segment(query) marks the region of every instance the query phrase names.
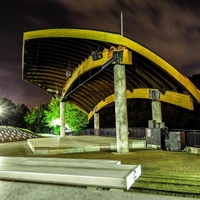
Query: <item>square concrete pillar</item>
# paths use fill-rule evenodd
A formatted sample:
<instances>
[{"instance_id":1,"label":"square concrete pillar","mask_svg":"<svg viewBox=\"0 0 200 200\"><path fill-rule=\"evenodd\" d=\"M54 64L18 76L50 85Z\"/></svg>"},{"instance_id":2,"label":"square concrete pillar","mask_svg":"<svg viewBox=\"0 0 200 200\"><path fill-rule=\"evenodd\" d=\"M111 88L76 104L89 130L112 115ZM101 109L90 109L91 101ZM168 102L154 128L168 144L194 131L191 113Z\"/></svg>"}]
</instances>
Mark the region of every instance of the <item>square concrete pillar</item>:
<instances>
[{"instance_id":1,"label":"square concrete pillar","mask_svg":"<svg viewBox=\"0 0 200 200\"><path fill-rule=\"evenodd\" d=\"M151 102L152 108L152 120L155 120L157 124L158 123L162 122L162 115L161 106L161 102L157 100L152 100L152 104Z\"/></svg>"},{"instance_id":2,"label":"square concrete pillar","mask_svg":"<svg viewBox=\"0 0 200 200\"><path fill-rule=\"evenodd\" d=\"M60 101L60 137L65 137L65 103Z\"/></svg>"},{"instance_id":3,"label":"square concrete pillar","mask_svg":"<svg viewBox=\"0 0 200 200\"><path fill-rule=\"evenodd\" d=\"M157 124L158 123L162 122L162 117L161 102L159 101L160 97L160 92L157 90L152 90L154 89L150 90L149 91L149 96L152 100L151 106L152 110L152 120L155 120Z\"/></svg>"},{"instance_id":4,"label":"square concrete pillar","mask_svg":"<svg viewBox=\"0 0 200 200\"><path fill-rule=\"evenodd\" d=\"M114 84L115 102L115 106L116 126L116 132L117 152L120 153L125 153L129 152L128 141L128 123L127 108L126 89L126 82L125 67L124 65L116 64L114 67Z\"/></svg>"},{"instance_id":5,"label":"square concrete pillar","mask_svg":"<svg viewBox=\"0 0 200 200\"><path fill-rule=\"evenodd\" d=\"M94 135L99 136L100 134L100 124L99 117L99 113L94 113Z\"/></svg>"}]
</instances>

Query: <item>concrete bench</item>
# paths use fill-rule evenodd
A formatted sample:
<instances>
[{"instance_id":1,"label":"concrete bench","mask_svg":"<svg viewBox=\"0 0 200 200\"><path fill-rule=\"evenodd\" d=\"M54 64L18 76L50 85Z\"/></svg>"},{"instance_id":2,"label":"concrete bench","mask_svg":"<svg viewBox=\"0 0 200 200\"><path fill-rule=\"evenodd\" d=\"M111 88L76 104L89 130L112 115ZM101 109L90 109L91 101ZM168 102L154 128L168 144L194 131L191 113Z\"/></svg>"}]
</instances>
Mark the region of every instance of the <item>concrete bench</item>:
<instances>
[{"instance_id":1,"label":"concrete bench","mask_svg":"<svg viewBox=\"0 0 200 200\"><path fill-rule=\"evenodd\" d=\"M82 186L93 187L111 188L118 189L128 190L138 178L141 174L141 165L121 165L118 161L102 160L76 159L50 158L26 158L20 157L16 158L6 157L0 157L0 179L9 180L13 180L45 183L62 184Z\"/></svg>"}]
</instances>

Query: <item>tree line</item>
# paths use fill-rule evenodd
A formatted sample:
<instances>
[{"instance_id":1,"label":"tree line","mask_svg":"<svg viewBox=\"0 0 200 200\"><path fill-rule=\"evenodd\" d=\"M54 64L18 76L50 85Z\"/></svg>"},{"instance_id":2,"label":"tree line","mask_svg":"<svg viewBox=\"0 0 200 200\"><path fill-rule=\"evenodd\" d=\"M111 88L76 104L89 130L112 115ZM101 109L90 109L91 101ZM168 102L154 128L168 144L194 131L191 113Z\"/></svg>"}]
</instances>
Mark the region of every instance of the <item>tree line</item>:
<instances>
[{"instance_id":1,"label":"tree line","mask_svg":"<svg viewBox=\"0 0 200 200\"><path fill-rule=\"evenodd\" d=\"M31 109L27 109L29 108L23 104L15 104L10 100L6 98L0 98L0 126L12 126L16 127L25 128L37 133L48 133L59 134L60 130L59 122L55 122L59 120L60 114L59 107L60 101L58 98L52 98L50 103L37 106ZM75 106L67 102L65 105L65 119L67 124L66 129L68 129L76 132L83 129L88 123L87 115Z\"/></svg>"},{"instance_id":2,"label":"tree line","mask_svg":"<svg viewBox=\"0 0 200 200\"><path fill-rule=\"evenodd\" d=\"M60 99L58 98L52 98L51 102L48 104L37 107L32 108L27 114L24 118L25 122L27 122L29 126L29 130L30 129L35 132L44 132L42 133L50 132L54 134L59 134L60 132ZM65 104L65 115L66 129L76 132L77 132L85 128L88 123L87 115L77 107L75 105L71 104L67 101Z\"/></svg>"}]
</instances>

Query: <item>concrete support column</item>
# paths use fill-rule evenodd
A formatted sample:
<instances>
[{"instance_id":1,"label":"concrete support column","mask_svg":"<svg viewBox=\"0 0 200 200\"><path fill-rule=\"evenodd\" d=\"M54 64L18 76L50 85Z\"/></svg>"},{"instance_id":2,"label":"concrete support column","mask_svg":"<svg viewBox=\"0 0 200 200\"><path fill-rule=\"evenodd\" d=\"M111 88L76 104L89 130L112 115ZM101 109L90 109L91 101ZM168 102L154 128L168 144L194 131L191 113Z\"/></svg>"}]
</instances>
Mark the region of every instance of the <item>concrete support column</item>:
<instances>
[{"instance_id":1,"label":"concrete support column","mask_svg":"<svg viewBox=\"0 0 200 200\"><path fill-rule=\"evenodd\" d=\"M158 100L152 100L152 120L155 120L157 123L162 122L162 115L161 106L161 102Z\"/></svg>"},{"instance_id":2,"label":"concrete support column","mask_svg":"<svg viewBox=\"0 0 200 200\"><path fill-rule=\"evenodd\" d=\"M127 110L126 91L126 82L125 67L124 65L116 64L114 67L114 84L115 102L115 106L116 126L116 134L117 152L120 153L125 153L129 152L128 141L128 123Z\"/></svg>"},{"instance_id":3,"label":"concrete support column","mask_svg":"<svg viewBox=\"0 0 200 200\"><path fill-rule=\"evenodd\" d=\"M94 113L94 135L99 136L100 136L100 124L99 117L99 113Z\"/></svg>"},{"instance_id":4,"label":"concrete support column","mask_svg":"<svg viewBox=\"0 0 200 200\"><path fill-rule=\"evenodd\" d=\"M65 103L60 101L60 137L65 137Z\"/></svg>"}]
</instances>

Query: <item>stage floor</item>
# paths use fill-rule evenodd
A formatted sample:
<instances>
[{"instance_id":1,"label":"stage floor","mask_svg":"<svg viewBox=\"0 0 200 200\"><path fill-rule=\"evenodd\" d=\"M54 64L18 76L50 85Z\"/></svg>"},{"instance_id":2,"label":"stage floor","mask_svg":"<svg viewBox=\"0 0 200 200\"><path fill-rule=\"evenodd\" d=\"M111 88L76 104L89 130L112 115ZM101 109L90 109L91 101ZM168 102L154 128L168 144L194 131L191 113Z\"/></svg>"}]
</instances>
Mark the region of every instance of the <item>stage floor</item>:
<instances>
[{"instance_id":1,"label":"stage floor","mask_svg":"<svg viewBox=\"0 0 200 200\"><path fill-rule=\"evenodd\" d=\"M28 139L27 142L27 147L30 148L31 152L36 155L43 155L62 154L73 153L88 152L109 151L116 151L116 138L97 136L65 136L67 137L40 138ZM129 149L142 148L146 148L146 141L142 140L134 140L130 139L129 142Z\"/></svg>"}]
</instances>

